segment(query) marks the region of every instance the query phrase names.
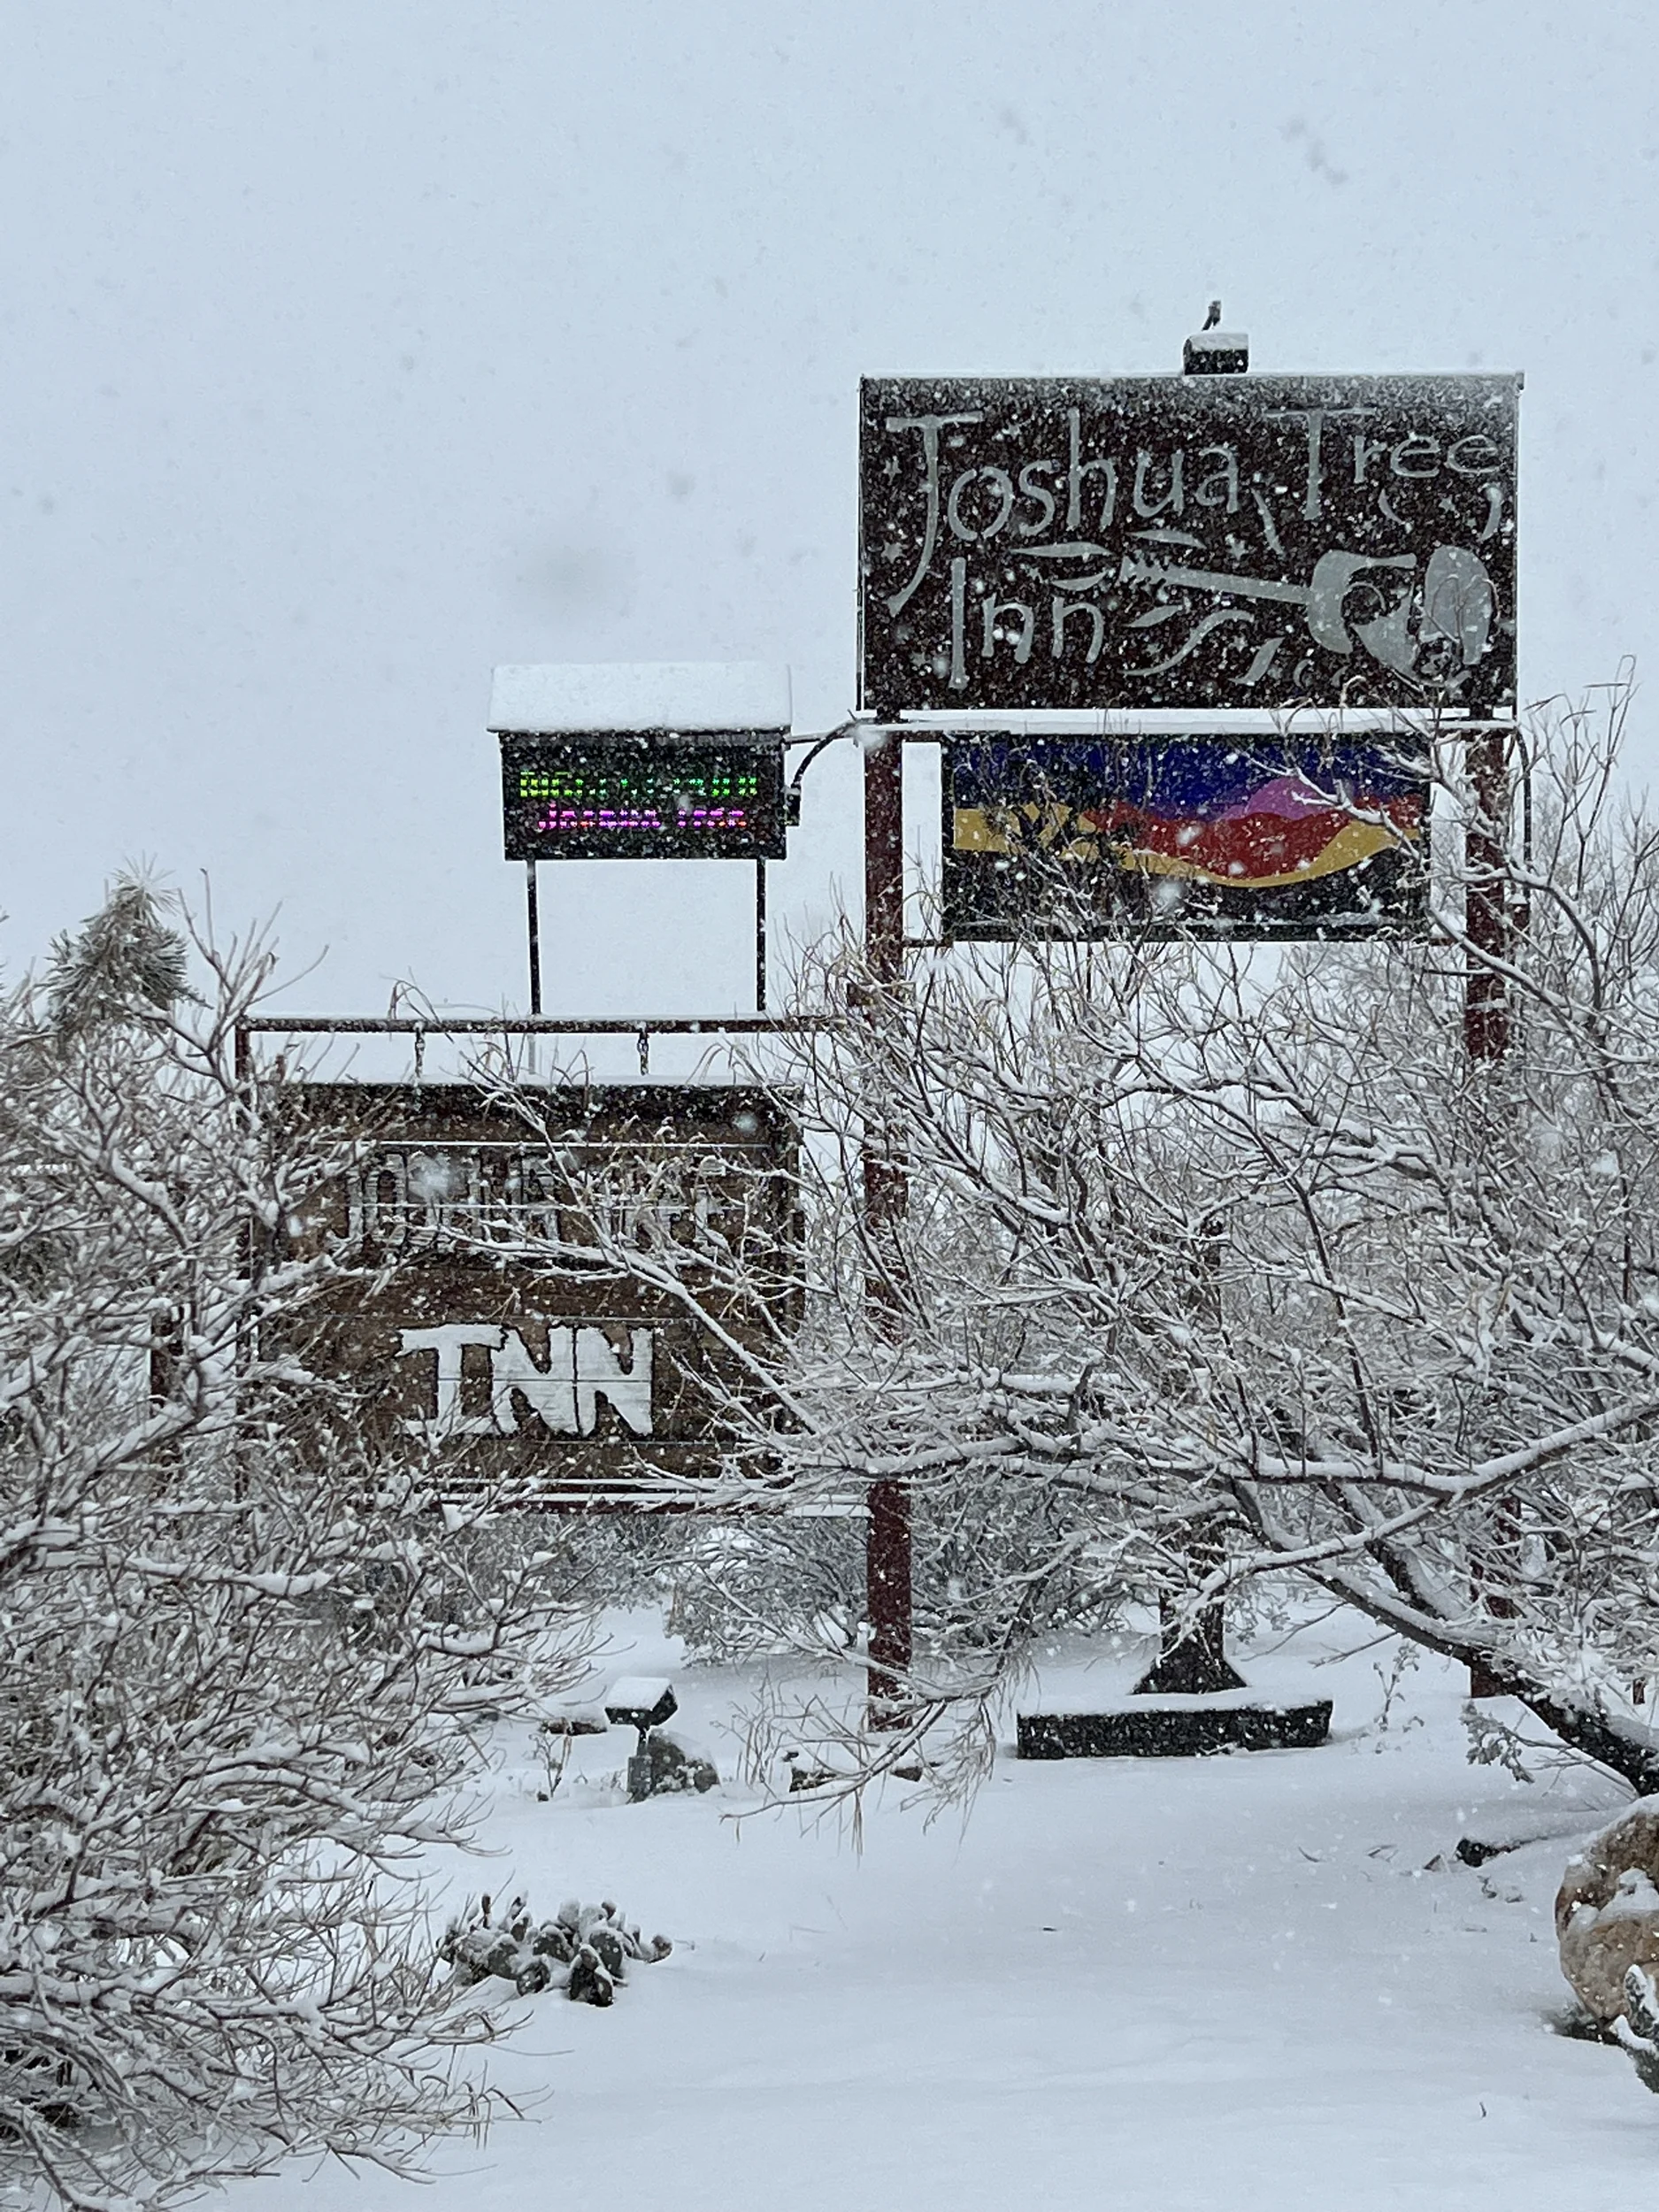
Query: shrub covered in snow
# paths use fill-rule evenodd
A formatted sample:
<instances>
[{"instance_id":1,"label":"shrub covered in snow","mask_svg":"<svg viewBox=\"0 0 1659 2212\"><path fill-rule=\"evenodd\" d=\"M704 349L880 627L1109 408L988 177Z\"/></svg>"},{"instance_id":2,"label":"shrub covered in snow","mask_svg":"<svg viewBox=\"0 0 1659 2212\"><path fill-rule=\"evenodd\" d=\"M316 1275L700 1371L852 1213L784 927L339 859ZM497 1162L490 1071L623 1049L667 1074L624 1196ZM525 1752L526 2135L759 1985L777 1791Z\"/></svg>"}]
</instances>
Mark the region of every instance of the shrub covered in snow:
<instances>
[{"instance_id":1,"label":"shrub covered in snow","mask_svg":"<svg viewBox=\"0 0 1659 2212\"><path fill-rule=\"evenodd\" d=\"M0 2178L83 2208L162 2201L303 2149L407 2162L428 2133L475 2117L479 2101L441 2047L490 2032L481 2011L456 2007L406 1862L459 1828L456 1794L483 1717L571 1673L529 1562L478 1582L467 1551L411 1490L386 1491L348 1450L319 1450L315 1385L271 1349L266 1324L336 1279L332 1261L284 1257L281 1236L330 1163L291 1157L233 1060L232 1034L268 978L263 953L188 946L143 886L126 885L87 933L60 947L45 991L24 986L0 1005L0 1608L8 1662L0 1694Z\"/></svg>"}]
</instances>

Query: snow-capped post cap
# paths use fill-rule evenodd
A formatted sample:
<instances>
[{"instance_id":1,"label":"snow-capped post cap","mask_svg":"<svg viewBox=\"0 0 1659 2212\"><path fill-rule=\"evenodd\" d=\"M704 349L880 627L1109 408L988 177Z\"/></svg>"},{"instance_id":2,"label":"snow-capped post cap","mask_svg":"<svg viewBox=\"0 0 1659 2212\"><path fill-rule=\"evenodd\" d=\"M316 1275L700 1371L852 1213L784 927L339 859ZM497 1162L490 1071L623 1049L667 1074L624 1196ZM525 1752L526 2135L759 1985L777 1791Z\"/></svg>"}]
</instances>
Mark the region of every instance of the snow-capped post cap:
<instances>
[{"instance_id":1,"label":"snow-capped post cap","mask_svg":"<svg viewBox=\"0 0 1659 2212\"><path fill-rule=\"evenodd\" d=\"M631 1677L618 1679L606 1694L603 1703L608 1718L614 1724L633 1725L643 1735L647 1730L663 1724L678 1709L678 1701L671 1683L664 1678Z\"/></svg>"},{"instance_id":2,"label":"snow-capped post cap","mask_svg":"<svg viewBox=\"0 0 1659 2212\"><path fill-rule=\"evenodd\" d=\"M1211 328L1187 338L1184 344L1183 372L1187 374L1248 373L1249 363L1248 334Z\"/></svg>"},{"instance_id":3,"label":"snow-capped post cap","mask_svg":"<svg viewBox=\"0 0 1659 2212\"><path fill-rule=\"evenodd\" d=\"M488 727L492 733L536 735L660 731L787 733L792 723L791 670L787 664L741 663L595 663L499 665L494 669Z\"/></svg>"}]
</instances>

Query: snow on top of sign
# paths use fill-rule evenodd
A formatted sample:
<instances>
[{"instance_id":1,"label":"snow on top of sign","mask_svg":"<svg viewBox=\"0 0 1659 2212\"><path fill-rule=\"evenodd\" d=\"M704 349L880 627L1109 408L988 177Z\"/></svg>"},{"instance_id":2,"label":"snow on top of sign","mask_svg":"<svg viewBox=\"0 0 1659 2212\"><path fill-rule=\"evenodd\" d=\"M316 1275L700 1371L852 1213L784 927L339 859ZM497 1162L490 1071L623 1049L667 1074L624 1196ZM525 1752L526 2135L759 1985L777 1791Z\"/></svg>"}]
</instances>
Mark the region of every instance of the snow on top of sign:
<instances>
[{"instance_id":1,"label":"snow on top of sign","mask_svg":"<svg viewBox=\"0 0 1659 2212\"><path fill-rule=\"evenodd\" d=\"M657 1705L666 1693L671 1693L672 1686L668 1678L655 1676L631 1676L620 1678L613 1683L605 1694L603 1703L607 1709L650 1710Z\"/></svg>"},{"instance_id":2,"label":"snow on top of sign","mask_svg":"<svg viewBox=\"0 0 1659 2212\"><path fill-rule=\"evenodd\" d=\"M493 732L530 733L660 729L687 730L788 730L792 717L790 670L787 664L745 662L511 664L494 669L488 727Z\"/></svg>"}]
</instances>

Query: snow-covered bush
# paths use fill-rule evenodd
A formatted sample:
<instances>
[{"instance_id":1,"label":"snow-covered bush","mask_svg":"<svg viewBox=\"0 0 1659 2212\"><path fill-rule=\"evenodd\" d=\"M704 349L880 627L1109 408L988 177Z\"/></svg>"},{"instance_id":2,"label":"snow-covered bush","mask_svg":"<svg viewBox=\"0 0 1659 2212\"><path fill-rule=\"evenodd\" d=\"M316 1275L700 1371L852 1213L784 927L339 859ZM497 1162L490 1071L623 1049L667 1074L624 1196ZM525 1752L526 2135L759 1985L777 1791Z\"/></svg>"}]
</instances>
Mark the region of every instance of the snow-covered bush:
<instances>
[{"instance_id":1,"label":"snow-covered bush","mask_svg":"<svg viewBox=\"0 0 1659 2212\"><path fill-rule=\"evenodd\" d=\"M911 1674L918 1709L962 1710L992 1696L1048 1619L1155 1599L1180 1611L1290 1569L1421 1645L1479 1669L1575 1746L1647 1789L1659 1788L1659 1747L1642 1701L1659 1640L1659 825L1620 799L1617 755L1629 695L1622 691L1539 720L1514 747L1508 806L1466 772L1458 740L1436 743L1436 926L1422 941L1238 949L1180 941L957 949L896 985L862 969L856 944L830 949L803 979L802 1007L828 1022L805 1033L786 1080L805 1098L810 1251L805 1324L748 1400L749 1449L794 1477L798 1498L858 1498L875 1479L905 1484L918 1531L949 1531L953 1565ZM741 1564L748 1611L793 1563L757 1521ZM864 1217L864 1151L874 1131L905 1204ZM1471 972L1484 1009L1473 1055L1464 1017Z\"/></svg>"},{"instance_id":2,"label":"snow-covered bush","mask_svg":"<svg viewBox=\"0 0 1659 2212\"><path fill-rule=\"evenodd\" d=\"M797 1421L779 1447L812 1483L880 1471L989 1518L998 1500L1052 1501L1053 1548L1028 1550L1023 1571L1039 1586L1063 1571L1189 1603L1291 1565L1388 1627L1484 1671L1580 1748L1652 1788L1659 1757L1633 1695L1659 1651L1659 827L1617 801L1615 766L1625 697L1533 729L1516 764L1514 818L1479 826L1505 842L1506 945L1485 950L1463 929L1454 817L1482 803L1445 746L1438 933L1426 942L1314 946L1267 955L1179 944L1056 946L951 960L848 1025L810 1070L849 1129L874 1097L903 1157L910 1195L875 1317L845 1290L787 1381ZM1471 967L1505 994L1509 1050L1471 1058L1463 1020ZM990 1597L1020 1643L1018 1606L1006 1579ZM882 1261L843 1233L848 1273Z\"/></svg>"},{"instance_id":3,"label":"snow-covered bush","mask_svg":"<svg viewBox=\"0 0 1659 2212\"><path fill-rule=\"evenodd\" d=\"M270 1350L269 1324L330 1279L331 1260L282 1261L280 1235L329 1163L289 1157L233 1059L232 1033L269 972L258 946L190 956L199 996L184 995L188 949L144 887L127 884L82 936L60 946L43 989L24 985L0 1006L0 1623L8 1660L0 1691L0 2166L80 2207L164 2200L303 2149L407 2162L426 2133L477 2117L480 2093L445 2053L488 2031L438 1969L411 1859L454 1832L474 1720L510 1700L526 1671L561 1677L557 1637L535 1594L533 1563L473 1588L466 1559L415 1497L378 1492L371 1469L318 1448L310 1383Z\"/></svg>"},{"instance_id":4,"label":"snow-covered bush","mask_svg":"<svg viewBox=\"0 0 1659 2212\"><path fill-rule=\"evenodd\" d=\"M741 1521L691 1524L677 1553L664 1556L656 1578L666 1600L668 1625L696 1655L723 1662L787 1651L837 1659L856 1647L866 1612L864 1525L862 1517L754 1517ZM913 1530L913 1621L918 1649L941 1655L996 1639L999 1616L985 1605L986 1586L1002 1571L1017 1577L1033 1557L1053 1557L1054 1499L1025 1499L1012 1492L993 1499L972 1500L926 1488L917 1497ZM1025 1614L1031 1634L1092 1626L1115 1609L1100 1584L1087 1574L1055 1573L1025 1588Z\"/></svg>"}]
</instances>

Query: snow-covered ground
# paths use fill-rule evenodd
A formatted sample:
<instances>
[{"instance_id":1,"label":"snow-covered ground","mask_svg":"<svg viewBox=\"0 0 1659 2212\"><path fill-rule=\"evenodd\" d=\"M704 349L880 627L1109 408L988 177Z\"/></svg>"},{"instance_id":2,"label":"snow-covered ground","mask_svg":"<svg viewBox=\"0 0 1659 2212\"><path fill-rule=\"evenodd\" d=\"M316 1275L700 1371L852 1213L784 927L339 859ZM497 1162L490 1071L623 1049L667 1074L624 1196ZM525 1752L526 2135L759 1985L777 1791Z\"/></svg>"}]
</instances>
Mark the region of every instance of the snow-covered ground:
<instances>
[{"instance_id":1,"label":"snow-covered ground","mask_svg":"<svg viewBox=\"0 0 1659 2212\"><path fill-rule=\"evenodd\" d=\"M1659 2108L1620 2053L1556 2032L1569 2000L1556 1965L1549 1906L1572 1838L1600 1824L1624 1793L1583 1769L1527 1785L1465 1762L1459 1678L1425 1657L1378 1728L1389 1647L1336 1656L1365 1639L1363 1624L1326 1618L1245 1663L1263 1693L1335 1696L1333 1739L1324 1749L1194 1761L1016 1763L1008 1746L969 1814L926 1822L897 1783L865 1809L861 1834L790 1811L733 1819L756 1800L740 1786L631 1807L613 1786L629 1737L586 1739L551 1800L526 1731L507 1740L474 1889L523 1890L543 1915L567 1896L611 1897L677 1944L666 1962L639 1966L609 2012L541 1996L490 2064L527 2116L438 2152L432 2190L326 2166L252 2185L265 2212L372 2212L418 2203L434 2212L529 2212L546 2204L614 2205L627 2212L847 2212L874 2204L924 2212L1099 2205L1120 2212L1369 2212L1373 2206L1566 2212L1645 2197L1659 2177ZM687 1735L734 1767L729 1729L760 1672L687 1667L648 1617L618 1623L609 1671L672 1671ZM1125 1687L1134 1655L1076 1647L1054 1655L1029 1705ZM1540 1839L1472 1870L1453 1857L1459 1838Z\"/></svg>"}]
</instances>

